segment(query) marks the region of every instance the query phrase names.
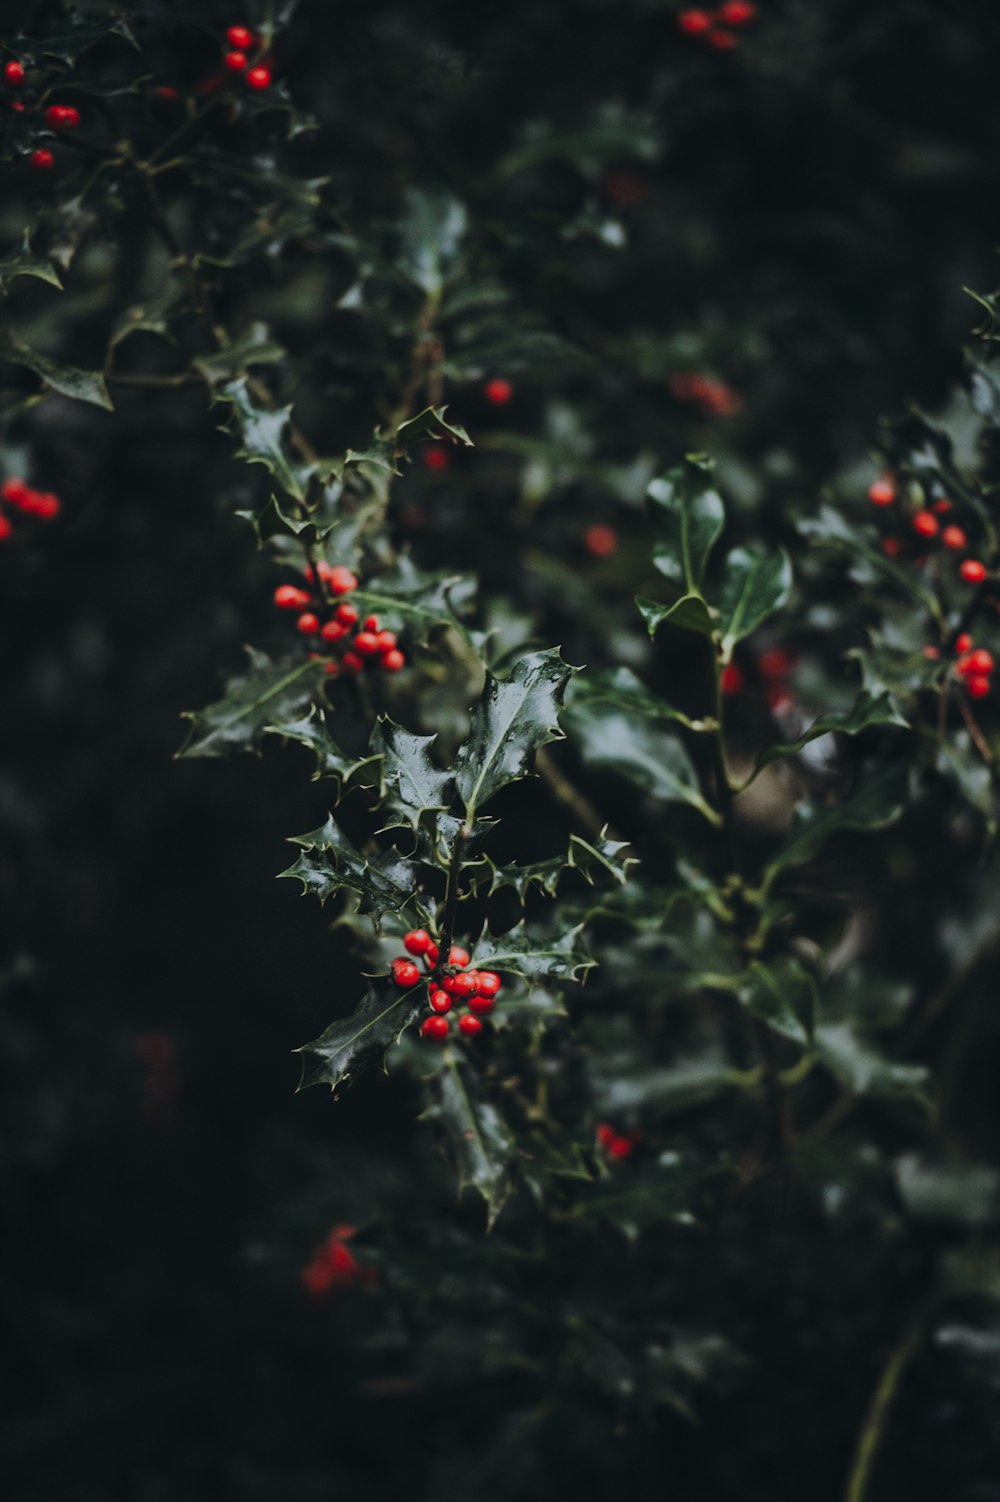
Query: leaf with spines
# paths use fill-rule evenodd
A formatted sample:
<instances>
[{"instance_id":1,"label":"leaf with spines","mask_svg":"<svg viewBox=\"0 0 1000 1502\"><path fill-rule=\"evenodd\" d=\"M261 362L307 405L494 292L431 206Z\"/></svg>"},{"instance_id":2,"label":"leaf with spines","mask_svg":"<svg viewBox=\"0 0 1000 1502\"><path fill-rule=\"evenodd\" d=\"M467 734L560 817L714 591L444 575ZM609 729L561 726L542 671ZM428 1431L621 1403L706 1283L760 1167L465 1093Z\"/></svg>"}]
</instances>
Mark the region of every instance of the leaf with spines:
<instances>
[{"instance_id":1,"label":"leaf with spines","mask_svg":"<svg viewBox=\"0 0 1000 1502\"><path fill-rule=\"evenodd\" d=\"M450 806L455 790L454 773L440 769L432 760L430 752L436 739L435 735L420 735L407 731L386 716L378 721L372 734L371 747L373 757L381 757L384 802L401 821L416 831L425 812L445 810Z\"/></svg>"},{"instance_id":2,"label":"leaf with spines","mask_svg":"<svg viewBox=\"0 0 1000 1502\"><path fill-rule=\"evenodd\" d=\"M303 1071L300 1089L324 1082L334 1089L353 1080L366 1069L379 1065L388 1049L396 1042L403 1030L418 1017L425 1000L425 990L421 985L404 992L383 984L370 987L352 1014L332 1023L319 1038L297 1050L303 1057Z\"/></svg>"},{"instance_id":3,"label":"leaf with spines","mask_svg":"<svg viewBox=\"0 0 1000 1502\"><path fill-rule=\"evenodd\" d=\"M287 351L271 337L267 325L261 322L253 322L241 336L214 353L196 356L193 365L211 387L245 378L251 366L277 363L287 359Z\"/></svg>"},{"instance_id":4,"label":"leaf with spines","mask_svg":"<svg viewBox=\"0 0 1000 1502\"><path fill-rule=\"evenodd\" d=\"M455 757L456 784L469 818L504 786L527 775L536 749L564 736L557 721L567 683L577 670L563 661L557 648L544 651L527 654L516 662L508 678L499 680L488 673L481 699L471 712L469 737Z\"/></svg>"},{"instance_id":5,"label":"leaf with spines","mask_svg":"<svg viewBox=\"0 0 1000 1502\"><path fill-rule=\"evenodd\" d=\"M432 1121L444 1131L457 1174L460 1195L471 1188L484 1198L487 1210L487 1227L491 1228L509 1195L518 1151L516 1139L498 1107L487 1097L485 1081L451 1048L445 1060L445 1067L436 1071L425 1084L427 1104L421 1118Z\"/></svg>"},{"instance_id":6,"label":"leaf with spines","mask_svg":"<svg viewBox=\"0 0 1000 1502\"><path fill-rule=\"evenodd\" d=\"M255 750L262 735L273 725L302 713L320 690L323 679L323 664L300 658L271 659L265 654L248 647L249 671L228 679L222 699L200 711L186 714L192 723L187 741L177 754L181 757L222 756L234 750Z\"/></svg>"},{"instance_id":7,"label":"leaf with spines","mask_svg":"<svg viewBox=\"0 0 1000 1502\"><path fill-rule=\"evenodd\" d=\"M288 434L292 407L271 409L261 404L249 389L246 377L227 383L217 394L217 399L226 402L230 408L229 431L239 438L237 455L251 463L264 465L293 500L304 502L313 466L295 462L288 453Z\"/></svg>"},{"instance_id":8,"label":"leaf with spines","mask_svg":"<svg viewBox=\"0 0 1000 1502\"><path fill-rule=\"evenodd\" d=\"M25 229L20 249L15 253L0 260L0 291L6 291L10 284L19 277L27 276L44 281L61 290L63 285L55 268L47 259L35 255L31 250L29 229Z\"/></svg>"},{"instance_id":9,"label":"leaf with spines","mask_svg":"<svg viewBox=\"0 0 1000 1502\"><path fill-rule=\"evenodd\" d=\"M602 833L591 842L572 834L566 855L524 865L510 864L500 867L487 862L488 895L507 888L516 891L523 905L529 891L534 888L549 896L555 896L561 878L569 871L577 871L591 885L603 876L621 885L626 881L628 868L636 858L627 854L631 847L628 842L608 840Z\"/></svg>"},{"instance_id":10,"label":"leaf with spines","mask_svg":"<svg viewBox=\"0 0 1000 1502\"><path fill-rule=\"evenodd\" d=\"M427 574L415 567L407 557L401 557L394 570L365 581L362 587L351 596L351 601L363 615L376 614L382 628L408 633L421 641L436 627L447 625L465 634L462 613L475 588L473 582L461 576L440 576Z\"/></svg>"},{"instance_id":11,"label":"leaf with spines","mask_svg":"<svg viewBox=\"0 0 1000 1502\"><path fill-rule=\"evenodd\" d=\"M580 942L582 925L557 935L528 929L523 922L502 935L496 937L486 929L475 944L473 958L476 968L496 970L517 975L528 981L577 981L596 963L587 955Z\"/></svg>"},{"instance_id":12,"label":"leaf with spines","mask_svg":"<svg viewBox=\"0 0 1000 1502\"><path fill-rule=\"evenodd\" d=\"M0 335L0 359L29 369L55 391L71 399L97 406L110 411L114 409L101 372L84 370L53 359L29 347L7 331Z\"/></svg>"},{"instance_id":13,"label":"leaf with spines","mask_svg":"<svg viewBox=\"0 0 1000 1502\"><path fill-rule=\"evenodd\" d=\"M784 607L791 591L792 577L791 562L783 549L775 552L759 547L736 547L727 556L721 586L716 600L723 657L728 660L734 646L750 634L772 614Z\"/></svg>"},{"instance_id":14,"label":"leaf with spines","mask_svg":"<svg viewBox=\"0 0 1000 1502\"><path fill-rule=\"evenodd\" d=\"M310 714L299 719L265 726L265 733L272 734L300 743L312 750L316 763L311 780L331 778L337 780L343 788L355 772L371 764L375 758L371 755L353 759L343 753L330 734L328 717L323 711L314 709Z\"/></svg>"},{"instance_id":15,"label":"leaf with spines","mask_svg":"<svg viewBox=\"0 0 1000 1502\"><path fill-rule=\"evenodd\" d=\"M302 836L292 838L291 843L301 847L303 854L280 876L298 879L306 892L325 902L345 890L352 892L360 899L360 913L371 913L376 925L385 912L398 912L416 897L416 873L414 865L393 850L384 851L370 859L357 850L331 815L323 826Z\"/></svg>"},{"instance_id":16,"label":"leaf with spines","mask_svg":"<svg viewBox=\"0 0 1000 1502\"><path fill-rule=\"evenodd\" d=\"M460 446L472 447L473 443L463 426L446 419L447 407L428 408L400 425L394 432L386 435L376 431L366 450L349 449L342 458L321 460L317 466L317 472L323 477L333 476L342 481L349 466L371 466L393 476L402 474L398 462L411 445L422 441L448 438Z\"/></svg>"},{"instance_id":17,"label":"leaf with spines","mask_svg":"<svg viewBox=\"0 0 1000 1502\"><path fill-rule=\"evenodd\" d=\"M721 497L711 484L713 462L699 455L689 455L682 465L651 481L647 489L650 513L655 529L654 564L664 576L682 587L686 594L700 596L707 560L724 524L724 509Z\"/></svg>"},{"instance_id":18,"label":"leaf with spines","mask_svg":"<svg viewBox=\"0 0 1000 1502\"><path fill-rule=\"evenodd\" d=\"M637 714L602 698L570 707L564 714L562 722L585 766L622 778L661 801L687 803L716 825L720 817L703 797L696 771L686 751L677 738L663 731L657 723L638 718Z\"/></svg>"}]
</instances>

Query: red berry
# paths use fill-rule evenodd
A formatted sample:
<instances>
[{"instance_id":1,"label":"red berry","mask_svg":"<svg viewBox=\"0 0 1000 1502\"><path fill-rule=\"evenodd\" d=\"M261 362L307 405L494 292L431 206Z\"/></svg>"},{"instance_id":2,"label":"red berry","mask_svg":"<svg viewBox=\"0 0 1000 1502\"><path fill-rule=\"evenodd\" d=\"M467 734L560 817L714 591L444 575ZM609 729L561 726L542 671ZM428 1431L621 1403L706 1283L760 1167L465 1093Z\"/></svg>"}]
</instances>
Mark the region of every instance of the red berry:
<instances>
[{"instance_id":1,"label":"red berry","mask_svg":"<svg viewBox=\"0 0 1000 1502\"><path fill-rule=\"evenodd\" d=\"M477 1017L466 1014L461 1017L458 1024L460 1032L467 1036L475 1036L481 1033L483 1028L483 1024Z\"/></svg>"},{"instance_id":2,"label":"red berry","mask_svg":"<svg viewBox=\"0 0 1000 1502\"><path fill-rule=\"evenodd\" d=\"M397 649L393 649L383 654L381 658L381 665L383 670L393 673L400 671L405 664L405 658L403 653Z\"/></svg>"},{"instance_id":3,"label":"red berry","mask_svg":"<svg viewBox=\"0 0 1000 1502\"><path fill-rule=\"evenodd\" d=\"M325 1260L316 1258L300 1272L300 1280L307 1293L314 1299L321 1300L332 1290L336 1277L335 1269Z\"/></svg>"},{"instance_id":4,"label":"red berry","mask_svg":"<svg viewBox=\"0 0 1000 1502\"><path fill-rule=\"evenodd\" d=\"M241 73L245 71L247 67L247 55L242 51L235 50L225 53L223 60L223 65L226 70L233 73Z\"/></svg>"},{"instance_id":5,"label":"red berry","mask_svg":"<svg viewBox=\"0 0 1000 1502\"><path fill-rule=\"evenodd\" d=\"M30 158L30 166L36 171L46 171L51 169L54 165L54 157L51 151L43 148L32 152Z\"/></svg>"},{"instance_id":6,"label":"red berry","mask_svg":"<svg viewBox=\"0 0 1000 1502\"><path fill-rule=\"evenodd\" d=\"M932 538L936 536L939 530L939 524L933 512L926 510L920 510L912 518L912 525L915 531L923 538Z\"/></svg>"},{"instance_id":7,"label":"red berry","mask_svg":"<svg viewBox=\"0 0 1000 1502\"><path fill-rule=\"evenodd\" d=\"M422 1036L438 1040L446 1038L450 1030L447 1018L437 1015L424 1018L421 1027Z\"/></svg>"},{"instance_id":8,"label":"red berry","mask_svg":"<svg viewBox=\"0 0 1000 1502\"><path fill-rule=\"evenodd\" d=\"M966 632L959 635L956 639L954 645L954 649L957 654L964 654L972 650L973 640L970 634Z\"/></svg>"},{"instance_id":9,"label":"red berry","mask_svg":"<svg viewBox=\"0 0 1000 1502\"><path fill-rule=\"evenodd\" d=\"M451 456L448 450L442 445L434 445L422 450L422 461L426 469L436 472L444 471L451 463Z\"/></svg>"},{"instance_id":10,"label":"red berry","mask_svg":"<svg viewBox=\"0 0 1000 1502\"><path fill-rule=\"evenodd\" d=\"M929 660L936 661L940 659L940 651L938 647L931 645L927 645L921 648L921 654Z\"/></svg>"},{"instance_id":11,"label":"red berry","mask_svg":"<svg viewBox=\"0 0 1000 1502\"><path fill-rule=\"evenodd\" d=\"M727 51L734 50L739 44L738 37L727 31L716 28L710 31L706 39L708 44L717 50Z\"/></svg>"},{"instance_id":12,"label":"red berry","mask_svg":"<svg viewBox=\"0 0 1000 1502\"><path fill-rule=\"evenodd\" d=\"M941 498L934 502L933 509L939 515L949 513L953 508L953 504L948 498Z\"/></svg>"},{"instance_id":13,"label":"red berry","mask_svg":"<svg viewBox=\"0 0 1000 1502\"><path fill-rule=\"evenodd\" d=\"M416 929L406 933L403 940L403 944L408 953L418 957L427 953L432 943L430 936L425 929Z\"/></svg>"},{"instance_id":14,"label":"red berry","mask_svg":"<svg viewBox=\"0 0 1000 1502\"><path fill-rule=\"evenodd\" d=\"M890 479L882 479L872 483L868 490L868 498L872 504L883 507L892 504L896 498L896 493L894 485Z\"/></svg>"},{"instance_id":15,"label":"red berry","mask_svg":"<svg viewBox=\"0 0 1000 1502\"><path fill-rule=\"evenodd\" d=\"M476 976L476 988L480 996L486 998L495 997L502 985L501 979L496 973L488 971L477 971Z\"/></svg>"},{"instance_id":16,"label":"red berry","mask_svg":"<svg viewBox=\"0 0 1000 1502\"><path fill-rule=\"evenodd\" d=\"M362 622L362 631L377 633L379 630L379 622L378 617L374 615L370 615Z\"/></svg>"},{"instance_id":17,"label":"red berry","mask_svg":"<svg viewBox=\"0 0 1000 1502\"><path fill-rule=\"evenodd\" d=\"M337 606L335 613L335 618L338 623L346 628L351 626L357 623L359 616L357 609L352 605L346 603L342 603Z\"/></svg>"},{"instance_id":18,"label":"red berry","mask_svg":"<svg viewBox=\"0 0 1000 1502\"><path fill-rule=\"evenodd\" d=\"M251 49L255 43L255 37L253 31L243 25L235 25L227 29L227 39L231 47L245 51Z\"/></svg>"},{"instance_id":19,"label":"red berry","mask_svg":"<svg viewBox=\"0 0 1000 1502\"><path fill-rule=\"evenodd\" d=\"M631 1156L634 1150L634 1143L632 1139L624 1135L614 1134L605 1145L608 1156L615 1160L621 1161Z\"/></svg>"},{"instance_id":20,"label":"red berry","mask_svg":"<svg viewBox=\"0 0 1000 1502\"><path fill-rule=\"evenodd\" d=\"M757 668L761 677L767 680L772 681L783 679L794 669L796 659L788 649L781 647L775 647L762 652L757 661Z\"/></svg>"},{"instance_id":21,"label":"red berry","mask_svg":"<svg viewBox=\"0 0 1000 1502\"><path fill-rule=\"evenodd\" d=\"M319 632L320 628L320 622L318 616L314 613L310 611L304 613L299 616L296 623L297 629L302 635L313 635Z\"/></svg>"},{"instance_id":22,"label":"red berry","mask_svg":"<svg viewBox=\"0 0 1000 1502\"><path fill-rule=\"evenodd\" d=\"M512 398L514 389L511 382L502 378L493 378L487 382L483 389L483 393L488 403L497 406L506 405Z\"/></svg>"},{"instance_id":23,"label":"red berry","mask_svg":"<svg viewBox=\"0 0 1000 1502\"><path fill-rule=\"evenodd\" d=\"M177 101L180 97L180 92L175 86L160 85L155 88L153 92L158 99L167 102L172 102Z\"/></svg>"},{"instance_id":24,"label":"red berry","mask_svg":"<svg viewBox=\"0 0 1000 1502\"><path fill-rule=\"evenodd\" d=\"M738 27L746 24L753 20L756 14L756 6L748 0L728 0L721 7L718 13L718 21L727 26Z\"/></svg>"},{"instance_id":25,"label":"red berry","mask_svg":"<svg viewBox=\"0 0 1000 1502\"><path fill-rule=\"evenodd\" d=\"M493 1009L495 1005L494 997L475 995L468 998L468 1006L471 1011L480 1015L488 1015Z\"/></svg>"},{"instance_id":26,"label":"red berry","mask_svg":"<svg viewBox=\"0 0 1000 1502\"><path fill-rule=\"evenodd\" d=\"M470 959L469 953L462 947L453 945L449 951L449 964L463 968L469 965Z\"/></svg>"},{"instance_id":27,"label":"red berry","mask_svg":"<svg viewBox=\"0 0 1000 1502\"><path fill-rule=\"evenodd\" d=\"M80 122L80 116L78 110L71 106L54 105L47 108L45 112L45 118L47 123L53 130L62 131L76 128Z\"/></svg>"},{"instance_id":28,"label":"red berry","mask_svg":"<svg viewBox=\"0 0 1000 1502\"><path fill-rule=\"evenodd\" d=\"M324 669L326 676L335 676L339 673L339 668L338 664L332 661L327 661Z\"/></svg>"},{"instance_id":29,"label":"red berry","mask_svg":"<svg viewBox=\"0 0 1000 1502\"><path fill-rule=\"evenodd\" d=\"M596 1127L595 1136L599 1144L606 1147L614 1138L617 1134L612 1126L606 1123L601 1123Z\"/></svg>"},{"instance_id":30,"label":"red berry","mask_svg":"<svg viewBox=\"0 0 1000 1502\"><path fill-rule=\"evenodd\" d=\"M425 963L433 966L437 963L439 952L437 945L431 942L425 954Z\"/></svg>"},{"instance_id":31,"label":"red berry","mask_svg":"<svg viewBox=\"0 0 1000 1502\"><path fill-rule=\"evenodd\" d=\"M291 585L283 585L276 588L273 598L276 607L283 609L300 611L311 602L311 597L308 592Z\"/></svg>"},{"instance_id":32,"label":"red berry","mask_svg":"<svg viewBox=\"0 0 1000 1502\"><path fill-rule=\"evenodd\" d=\"M320 633L321 637L327 642L332 644L343 638L347 633L347 628L335 620L331 621L327 621L322 627Z\"/></svg>"},{"instance_id":33,"label":"red berry","mask_svg":"<svg viewBox=\"0 0 1000 1502\"><path fill-rule=\"evenodd\" d=\"M9 519L0 513L0 542L6 541L10 536L12 532L12 526Z\"/></svg>"},{"instance_id":34,"label":"red berry","mask_svg":"<svg viewBox=\"0 0 1000 1502\"><path fill-rule=\"evenodd\" d=\"M902 551L902 542L898 537L892 536L884 537L880 542L880 549L887 558L894 559L900 555Z\"/></svg>"},{"instance_id":35,"label":"red berry","mask_svg":"<svg viewBox=\"0 0 1000 1502\"><path fill-rule=\"evenodd\" d=\"M606 557L611 555L616 551L618 544L618 535L614 528L607 525L598 523L586 527L583 534L583 541L586 549L593 557Z\"/></svg>"},{"instance_id":36,"label":"red berry","mask_svg":"<svg viewBox=\"0 0 1000 1502\"><path fill-rule=\"evenodd\" d=\"M960 577L969 584L979 584L983 582L986 576L986 569L983 563L974 559L968 559L963 561L959 568Z\"/></svg>"},{"instance_id":37,"label":"red berry","mask_svg":"<svg viewBox=\"0 0 1000 1502\"><path fill-rule=\"evenodd\" d=\"M29 492L29 488L24 480L18 477L12 477L0 483L0 498L7 501L16 506L22 507Z\"/></svg>"},{"instance_id":38,"label":"red berry","mask_svg":"<svg viewBox=\"0 0 1000 1502\"><path fill-rule=\"evenodd\" d=\"M359 654L365 657L377 654L378 650L376 635L369 631L361 631L355 636L353 644L354 650Z\"/></svg>"},{"instance_id":39,"label":"red berry","mask_svg":"<svg viewBox=\"0 0 1000 1502\"><path fill-rule=\"evenodd\" d=\"M270 69L264 66L256 66L248 71L246 75L246 82L248 87L256 91L266 90L272 82L272 75Z\"/></svg>"},{"instance_id":40,"label":"red berry","mask_svg":"<svg viewBox=\"0 0 1000 1502\"><path fill-rule=\"evenodd\" d=\"M392 962L392 971L393 979L396 985L403 988L408 988L417 984L421 978L421 973L417 965L411 960L401 956Z\"/></svg>"},{"instance_id":41,"label":"red berry","mask_svg":"<svg viewBox=\"0 0 1000 1502\"><path fill-rule=\"evenodd\" d=\"M679 29L687 35L696 36L706 33L712 27L712 17L710 13L699 9L689 9L680 13L677 22Z\"/></svg>"},{"instance_id":42,"label":"red berry","mask_svg":"<svg viewBox=\"0 0 1000 1502\"><path fill-rule=\"evenodd\" d=\"M386 653L396 647L397 639L395 633L385 630L383 631L378 631L376 636L377 648L380 653Z\"/></svg>"},{"instance_id":43,"label":"red berry","mask_svg":"<svg viewBox=\"0 0 1000 1502\"><path fill-rule=\"evenodd\" d=\"M450 1011L453 1003L450 995L444 990L436 987L431 993L429 999L429 1004L434 1012L443 1014Z\"/></svg>"},{"instance_id":44,"label":"red berry","mask_svg":"<svg viewBox=\"0 0 1000 1502\"><path fill-rule=\"evenodd\" d=\"M971 652L967 659L968 671L974 674L985 675L991 674L995 666L993 656L988 650L980 648Z\"/></svg>"},{"instance_id":45,"label":"red berry","mask_svg":"<svg viewBox=\"0 0 1000 1502\"><path fill-rule=\"evenodd\" d=\"M355 676L364 670L364 660L351 650L344 655L341 665L343 670Z\"/></svg>"},{"instance_id":46,"label":"red berry","mask_svg":"<svg viewBox=\"0 0 1000 1502\"><path fill-rule=\"evenodd\" d=\"M967 535L958 525L949 525L944 528L941 535L941 540L945 547L951 550L964 550L967 546Z\"/></svg>"},{"instance_id":47,"label":"red berry","mask_svg":"<svg viewBox=\"0 0 1000 1502\"><path fill-rule=\"evenodd\" d=\"M442 987L448 994L457 999L466 1000L474 996L476 989L476 985L471 975L464 973L452 976L445 976L442 982Z\"/></svg>"},{"instance_id":48,"label":"red berry","mask_svg":"<svg viewBox=\"0 0 1000 1502\"><path fill-rule=\"evenodd\" d=\"M720 676L720 684L721 692L725 695L735 695L741 692L745 685L744 673L736 663L729 663L723 667Z\"/></svg>"},{"instance_id":49,"label":"red berry","mask_svg":"<svg viewBox=\"0 0 1000 1502\"><path fill-rule=\"evenodd\" d=\"M358 581L352 570L340 565L331 568L328 578L329 585L333 593L337 595L347 594L357 589ZM357 619L356 613L353 619Z\"/></svg>"},{"instance_id":50,"label":"red berry","mask_svg":"<svg viewBox=\"0 0 1000 1502\"><path fill-rule=\"evenodd\" d=\"M983 698L989 694L991 685L989 677L985 675L973 674L966 678L965 688L971 698Z\"/></svg>"},{"instance_id":51,"label":"red berry","mask_svg":"<svg viewBox=\"0 0 1000 1502\"><path fill-rule=\"evenodd\" d=\"M33 492L33 503L31 507L33 514L43 520L52 520L58 515L61 508L59 498L52 492Z\"/></svg>"},{"instance_id":52,"label":"red berry","mask_svg":"<svg viewBox=\"0 0 1000 1502\"><path fill-rule=\"evenodd\" d=\"M21 87L25 79L25 70L23 64L17 60L11 60L4 65L4 77L7 84L13 88Z\"/></svg>"}]
</instances>

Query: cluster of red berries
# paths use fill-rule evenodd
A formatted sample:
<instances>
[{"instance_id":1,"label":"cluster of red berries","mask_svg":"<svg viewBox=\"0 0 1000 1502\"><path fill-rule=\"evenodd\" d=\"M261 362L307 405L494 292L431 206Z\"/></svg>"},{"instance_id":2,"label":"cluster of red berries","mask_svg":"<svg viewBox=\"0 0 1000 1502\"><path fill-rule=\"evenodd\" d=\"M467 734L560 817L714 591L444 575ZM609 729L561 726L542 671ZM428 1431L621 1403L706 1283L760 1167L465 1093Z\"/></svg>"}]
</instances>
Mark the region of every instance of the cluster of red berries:
<instances>
[{"instance_id":1,"label":"cluster of red berries","mask_svg":"<svg viewBox=\"0 0 1000 1502\"><path fill-rule=\"evenodd\" d=\"M43 119L48 128L58 134L74 130L79 126L81 119L79 110L72 105L52 104L45 109ZM27 82L27 72L21 60L11 59L3 65L3 76L5 84L13 90L21 90ZM40 147L30 153L29 162L35 171L50 171L55 163L54 154L48 148ZM11 101L11 108L18 113L24 113L28 107L22 99L16 98Z\"/></svg>"},{"instance_id":2,"label":"cluster of red berries","mask_svg":"<svg viewBox=\"0 0 1000 1502\"><path fill-rule=\"evenodd\" d=\"M931 507L923 507L911 513L909 520L915 535L926 543L939 541L944 548L954 552L965 552L969 546L966 532L954 523L942 523L940 519L953 510L952 502L943 497L934 502ZM891 476L883 476L868 487L868 499L877 508L893 507L898 498L897 488ZM966 557L959 565L958 572L963 581L973 585L983 583L988 570L981 561L973 557ZM881 540L880 547L885 556L894 559L902 554L904 546L902 538L897 535L887 535Z\"/></svg>"},{"instance_id":3,"label":"cluster of red berries","mask_svg":"<svg viewBox=\"0 0 1000 1502\"><path fill-rule=\"evenodd\" d=\"M786 647L774 647L761 652L755 663L756 675L763 682L765 700L772 711L780 713L790 708L794 701L789 686L789 679L796 665L796 658ZM720 677L721 692L728 697L741 694L746 687L746 675L738 663L730 662L722 670Z\"/></svg>"},{"instance_id":4,"label":"cluster of red berries","mask_svg":"<svg viewBox=\"0 0 1000 1502\"><path fill-rule=\"evenodd\" d=\"M300 1282L309 1296L318 1301L325 1299L335 1288L374 1281L377 1275L373 1268L365 1268L352 1253L346 1243L355 1236L356 1230L352 1225L336 1225L321 1245L316 1248L310 1260L300 1273Z\"/></svg>"},{"instance_id":5,"label":"cluster of red berries","mask_svg":"<svg viewBox=\"0 0 1000 1502\"><path fill-rule=\"evenodd\" d=\"M743 410L744 402L739 393L721 381L697 372L676 372L669 378L668 386L671 393L677 400L695 407L706 416L733 417Z\"/></svg>"},{"instance_id":6,"label":"cluster of red berries","mask_svg":"<svg viewBox=\"0 0 1000 1502\"><path fill-rule=\"evenodd\" d=\"M23 479L12 477L0 483L0 500L25 515L33 516L45 521L53 520L60 512L61 504L57 495L51 492L43 492L30 487ZM0 542L7 541L13 532L11 518L0 508Z\"/></svg>"},{"instance_id":7,"label":"cluster of red berries","mask_svg":"<svg viewBox=\"0 0 1000 1502\"><path fill-rule=\"evenodd\" d=\"M624 1134L619 1132L612 1126L606 1123L600 1123L596 1129L596 1139L608 1158L617 1161L621 1161L630 1157L635 1149L637 1139L634 1134Z\"/></svg>"},{"instance_id":8,"label":"cluster of red berries","mask_svg":"<svg viewBox=\"0 0 1000 1502\"><path fill-rule=\"evenodd\" d=\"M223 68L230 74L244 76L247 87L255 91L267 90L272 81L272 71L265 61L249 67L250 55L258 46L258 40L253 31L244 25L234 25L227 28L226 37L228 48L223 55Z\"/></svg>"},{"instance_id":9,"label":"cluster of red berries","mask_svg":"<svg viewBox=\"0 0 1000 1502\"><path fill-rule=\"evenodd\" d=\"M446 1014L457 1004L465 1004L468 1010L459 1017L458 1028L463 1035L471 1037L480 1034L483 1028L482 1018L492 1012L502 981L493 971L469 969L470 957L466 950L458 946L450 947L447 964L438 967L439 949L426 930L416 929L406 933L402 942L408 954L394 959L391 967L393 982L402 989L410 989L426 979L429 988L427 1001L432 1013L421 1023L421 1036L442 1042L450 1033L450 1025ZM427 974L420 970L416 959L423 959Z\"/></svg>"},{"instance_id":10,"label":"cluster of red berries","mask_svg":"<svg viewBox=\"0 0 1000 1502\"><path fill-rule=\"evenodd\" d=\"M342 598L358 588L358 579L348 567L320 562L305 575L310 583L319 582L318 598L310 590L290 585L279 586L274 593L274 603L280 609L297 612L296 628L306 638L318 638L329 648L337 647L338 657L316 652L317 659L326 658L326 673L332 677L342 672L357 676L369 664L391 673L399 672L405 664L405 656L398 646L395 633L381 629L378 617L372 615L362 619L357 607ZM333 596L339 603L330 605L326 595Z\"/></svg>"},{"instance_id":11,"label":"cluster of red berries","mask_svg":"<svg viewBox=\"0 0 1000 1502\"><path fill-rule=\"evenodd\" d=\"M971 635L966 631L956 637L954 645L957 660L954 666L954 672L963 681L966 692L972 698L985 698L991 692L991 676L995 666L993 655L985 648L975 648ZM940 648L933 646L927 646L922 649L922 655L933 661L939 660L941 655Z\"/></svg>"},{"instance_id":12,"label":"cluster of red berries","mask_svg":"<svg viewBox=\"0 0 1000 1502\"><path fill-rule=\"evenodd\" d=\"M737 31L751 22L756 16L757 7L749 0L727 0L717 10L710 10L695 8L683 10L678 17L678 27L686 35L704 42L718 50L729 51L738 45Z\"/></svg>"}]
</instances>

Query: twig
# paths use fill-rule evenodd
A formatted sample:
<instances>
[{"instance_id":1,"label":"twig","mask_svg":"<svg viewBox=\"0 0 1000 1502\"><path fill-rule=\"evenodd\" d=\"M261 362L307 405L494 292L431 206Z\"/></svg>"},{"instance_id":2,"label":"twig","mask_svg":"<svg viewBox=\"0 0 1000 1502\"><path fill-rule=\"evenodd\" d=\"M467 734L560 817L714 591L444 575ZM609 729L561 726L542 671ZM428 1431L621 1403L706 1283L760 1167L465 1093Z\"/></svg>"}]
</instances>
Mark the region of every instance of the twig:
<instances>
[{"instance_id":1,"label":"twig","mask_svg":"<svg viewBox=\"0 0 1000 1502\"><path fill-rule=\"evenodd\" d=\"M891 1353L883 1369L871 1399L858 1439L853 1461L844 1494L844 1502L864 1502L879 1447L883 1438L890 1411L905 1369L918 1348L923 1333L924 1315L922 1310L907 1329L902 1339Z\"/></svg>"}]
</instances>

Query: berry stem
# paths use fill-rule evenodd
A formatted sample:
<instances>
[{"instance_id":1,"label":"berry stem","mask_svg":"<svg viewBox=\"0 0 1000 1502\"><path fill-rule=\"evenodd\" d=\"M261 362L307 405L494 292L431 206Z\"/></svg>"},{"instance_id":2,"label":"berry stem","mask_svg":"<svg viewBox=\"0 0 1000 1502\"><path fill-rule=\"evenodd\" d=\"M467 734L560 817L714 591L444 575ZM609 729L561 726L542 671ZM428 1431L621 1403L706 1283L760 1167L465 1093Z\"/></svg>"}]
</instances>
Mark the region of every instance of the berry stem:
<instances>
[{"instance_id":1,"label":"berry stem","mask_svg":"<svg viewBox=\"0 0 1000 1502\"><path fill-rule=\"evenodd\" d=\"M460 882L465 844L473 832L467 825L462 825L456 834L452 849L444 901L444 914L438 944L438 958L432 973L434 979L440 981L444 974L453 941Z\"/></svg>"}]
</instances>

